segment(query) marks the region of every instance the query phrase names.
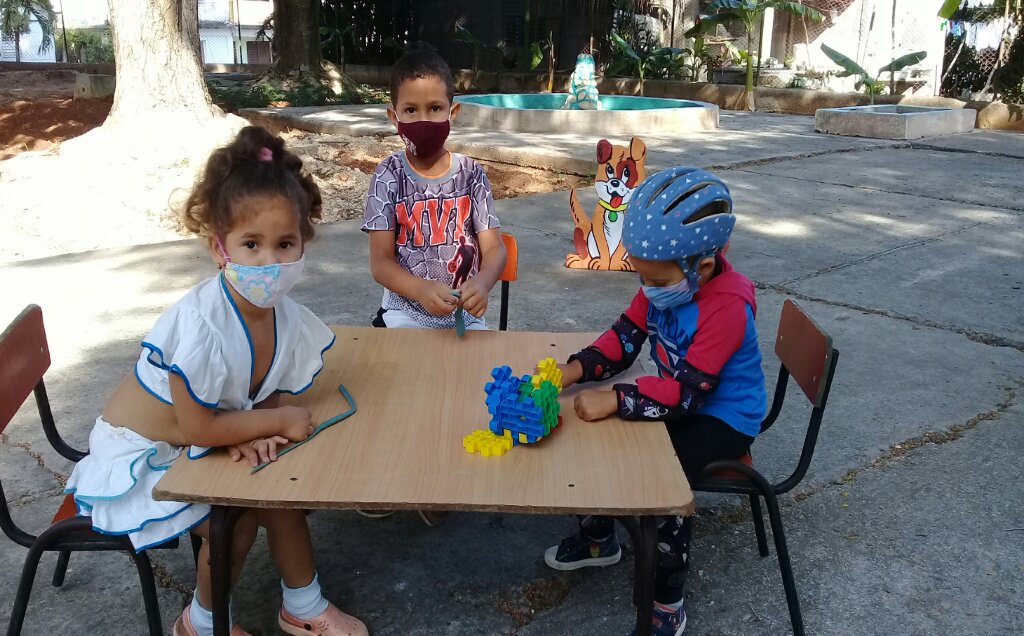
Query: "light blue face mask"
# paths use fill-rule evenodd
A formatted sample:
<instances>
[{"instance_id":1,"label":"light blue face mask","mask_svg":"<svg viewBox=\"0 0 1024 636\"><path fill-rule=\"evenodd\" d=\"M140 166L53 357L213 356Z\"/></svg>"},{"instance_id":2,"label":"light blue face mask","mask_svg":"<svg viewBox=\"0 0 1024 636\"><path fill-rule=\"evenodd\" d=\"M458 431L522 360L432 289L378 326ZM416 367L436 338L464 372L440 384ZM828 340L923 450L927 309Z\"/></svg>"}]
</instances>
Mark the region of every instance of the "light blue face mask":
<instances>
[{"instance_id":1,"label":"light blue face mask","mask_svg":"<svg viewBox=\"0 0 1024 636\"><path fill-rule=\"evenodd\" d=\"M677 283L671 285L658 287L643 285L642 290L650 302L658 309L662 311L689 303L698 289L698 275L696 271L684 271L685 277Z\"/></svg>"}]
</instances>

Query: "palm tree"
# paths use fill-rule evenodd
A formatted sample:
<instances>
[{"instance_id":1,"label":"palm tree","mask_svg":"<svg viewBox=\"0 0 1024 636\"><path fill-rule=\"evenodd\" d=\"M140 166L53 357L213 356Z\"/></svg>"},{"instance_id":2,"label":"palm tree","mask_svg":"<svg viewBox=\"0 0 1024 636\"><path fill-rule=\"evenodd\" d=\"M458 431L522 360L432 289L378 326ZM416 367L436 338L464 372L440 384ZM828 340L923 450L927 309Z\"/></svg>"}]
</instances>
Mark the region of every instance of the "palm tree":
<instances>
[{"instance_id":1,"label":"palm tree","mask_svg":"<svg viewBox=\"0 0 1024 636\"><path fill-rule=\"evenodd\" d=\"M34 19L39 24L43 37L37 52L41 53L50 49L53 45L55 14L50 0L0 0L0 35L14 38L16 61L21 62L20 47L20 36L30 32L31 24Z\"/></svg>"},{"instance_id":2,"label":"palm tree","mask_svg":"<svg viewBox=\"0 0 1024 636\"><path fill-rule=\"evenodd\" d=\"M746 74L746 94L748 110L754 110L753 87L753 33L765 10L772 9L811 19L818 23L825 18L820 12L799 2L776 0L716 0L707 9L708 13L699 17L697 24L684 34L689 37L712 32L721 24L740 22L744 25L747 37Z\"/></svg>"}]
</instances>

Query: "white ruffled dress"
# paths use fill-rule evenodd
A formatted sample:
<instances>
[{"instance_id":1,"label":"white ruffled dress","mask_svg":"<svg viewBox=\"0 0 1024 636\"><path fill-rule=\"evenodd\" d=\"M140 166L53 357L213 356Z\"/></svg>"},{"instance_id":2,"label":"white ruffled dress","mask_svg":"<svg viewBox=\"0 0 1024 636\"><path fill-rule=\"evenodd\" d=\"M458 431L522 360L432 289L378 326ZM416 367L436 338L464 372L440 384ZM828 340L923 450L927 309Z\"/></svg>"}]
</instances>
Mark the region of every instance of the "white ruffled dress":
<instances>
[{"instance_id":1,"label":"white ruffled dress","mask_svg":"<svg viewBox=\"0 0 1024 636\"><path fill-rule=\"evenodd\" d=\"M311 311L286 297L275 308L275 351L268 372L253 396L248 393L255 360L251 336L221 274L195 286L184 298L165 312L142 343L143 350L135 366L135 375L141 386L157 399L171 405L169 373L180 375L194 400L208 408L226 411L248 410L274 393L298 394L308 389L323 366L323 355L334 343L334 334ZM91 516L96 532L115 535L128 535L136 549L140 551L175 538L202 522L210 512L207 505L153 500L152 489L183 449L165 442L150 440L127 428L113 426L99 417L90 436L90 454L76 465L64 491L73 494L80 514ZM193 446L188 451L189 459L199 459L212 449Z\"/></svg>"}]
</instances>

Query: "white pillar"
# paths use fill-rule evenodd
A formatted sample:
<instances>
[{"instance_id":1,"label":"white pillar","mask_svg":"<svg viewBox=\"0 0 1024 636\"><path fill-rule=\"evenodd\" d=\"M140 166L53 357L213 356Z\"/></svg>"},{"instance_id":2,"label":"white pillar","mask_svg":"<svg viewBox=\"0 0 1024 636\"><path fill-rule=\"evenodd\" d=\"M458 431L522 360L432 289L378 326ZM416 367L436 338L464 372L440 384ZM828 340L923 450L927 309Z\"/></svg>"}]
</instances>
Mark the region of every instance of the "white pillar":
<instances>
[{"instance_id":1,"label":"white pillar","mask_svg":"<svg viewBox=\"0 0 1024 636\"><path fill-rule=\"evenodd\" d=\"M763 25L763 29L761 30L762 38L759 44L759 48L758 55L763 65L766 58L771 56L772 46L772 42L774 31L774 9L769 8L764 11ZM759 28L756 24L754 28Z\"/></svg>"}]
</instances>

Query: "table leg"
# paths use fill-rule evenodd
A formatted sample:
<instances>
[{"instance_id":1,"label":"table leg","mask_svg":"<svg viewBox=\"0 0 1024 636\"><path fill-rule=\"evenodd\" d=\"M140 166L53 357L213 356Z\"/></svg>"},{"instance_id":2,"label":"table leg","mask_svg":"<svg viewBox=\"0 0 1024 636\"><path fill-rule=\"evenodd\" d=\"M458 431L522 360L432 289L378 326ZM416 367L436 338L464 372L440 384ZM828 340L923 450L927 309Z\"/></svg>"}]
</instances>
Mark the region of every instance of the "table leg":
<instances>
[{"instance_id":1,"label":"table leg","mask_svg":"<svg viewBox=\"0 0 1024 636\"><path fill-rule=\"evenodd\" d=\"M214 505L211 509L209 535L209 554L211 573L211 589L214 632L215 636L228 636L231 629L229 611L231 584L231 561L233 532L239 511L231 507Z\"/></svg>"},{"instance_id":2,"label":"table leg","mask_svg":"<svg viewBox=\"0 0 1024 636\"><path fill-rule=\"evenodd\" d=\"M655 570L657 563L657 519L654 515L643 517L619 517L620 522L628 529L633 541L635 557L634 591L633 597L636 608L636 636L649 636L651 632L654 597L654 588Z\"/></svg>"}]
</instances>

